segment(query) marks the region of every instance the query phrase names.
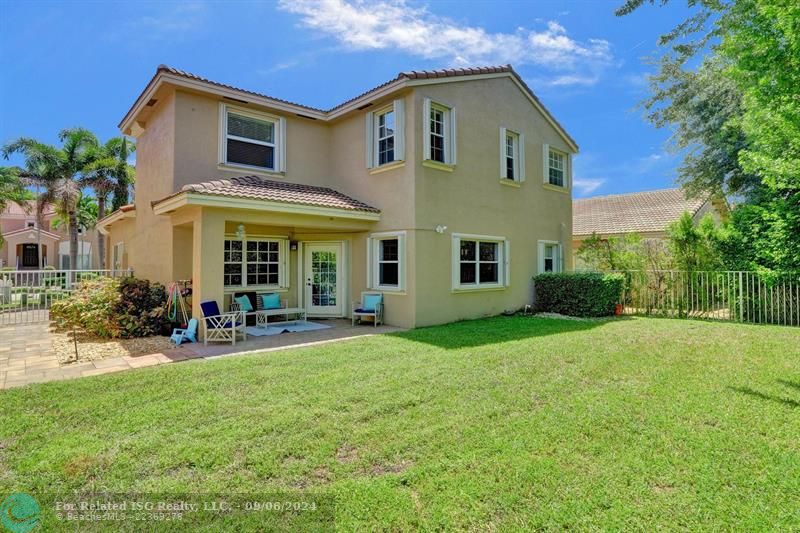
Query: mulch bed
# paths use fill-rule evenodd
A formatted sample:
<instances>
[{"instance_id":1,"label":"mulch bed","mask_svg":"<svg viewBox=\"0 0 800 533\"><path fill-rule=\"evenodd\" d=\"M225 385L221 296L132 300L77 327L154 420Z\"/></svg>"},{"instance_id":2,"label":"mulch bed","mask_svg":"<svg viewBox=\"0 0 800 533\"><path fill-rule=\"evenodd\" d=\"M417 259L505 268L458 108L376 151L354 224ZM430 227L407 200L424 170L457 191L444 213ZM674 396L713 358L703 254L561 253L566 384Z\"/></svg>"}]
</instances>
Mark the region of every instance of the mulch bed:
<instances>
[{"instance_id":1,"label":"mulch bed","mask_svg":"<svg viewBox=\"0 0 800 533\"><path fill-rule=\"evenodd\" d=\"M73 332L69 331L52 330L51 333L55 352L61 365L92 361L121 356L136 356L162 352L175 346L170 344L168 337L158 336L130 339L106 339L78 330L76 331L77 343L77 360Z\"/></svg>"}]
</instances>

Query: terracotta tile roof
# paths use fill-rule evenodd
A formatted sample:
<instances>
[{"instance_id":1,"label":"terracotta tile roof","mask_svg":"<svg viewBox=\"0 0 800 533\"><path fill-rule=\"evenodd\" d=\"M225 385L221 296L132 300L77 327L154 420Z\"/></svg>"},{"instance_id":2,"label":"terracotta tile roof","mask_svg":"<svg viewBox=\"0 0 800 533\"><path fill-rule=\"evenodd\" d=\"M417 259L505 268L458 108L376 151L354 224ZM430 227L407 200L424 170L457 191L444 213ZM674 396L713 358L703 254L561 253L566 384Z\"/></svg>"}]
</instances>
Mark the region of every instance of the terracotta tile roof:
<instances>
[{"instance_id":1,"label":"terracotta tile roof","mask_svg":"<svg viewBox=\"0 0 800 533\"><path fill-rule=\"evenodd\" d=\"M679 218L682 213L687 211L694 216L708 199L702 198L687 199L681 189L666 189L635 193L604 196L573 200L573 235L590 235L594 232L604 235L637 232L658 232L666 230L668 225Z\"/></svg>"},{"instance_id":2,"label":"terracotta tile roof","mask_svg":"<svg viewBox=\"0 0 800 533\"><path fill-rule=\"evenodd\" d=\"M427 71L410 71L400 72L396 77L326 110L282 99L211 80L195 74L162 64L158 68L148 87L162 71L170 74L251 95L324 114L332 113L363 97L368 96L394 83L404 80L431 79L488 74L508 73L515 78L529 95L570 142L577 147L577 143L568 135L563 127L546 108L539 99L510 65L443 69ZM120 124L121 126L136 104L135 102ZM137 102L141 99L147 89L137 98Z\"/></svg>"},{"instance_id":3,"label":"terracotta tile roof","mask_svg":"<svg viewBox=\"0 0 800 533\"><path fill-rule=\"evenodd\" d=\"M186 185L181 192L191 192L214 195L261 200L284 203L377 213L381 213L378 209L330 188L270 180L256 176L240 176L231 178Z\"/></svg>"},{"instance_id":4,"label":"terracotta tile roof","mask_svg":"<svg viewBox=\"0 0 800 533\"><path fill-rule=\"evenodd\" d=\"M160 72L167 72L182 77L199 81L213 85L269 99L274 101L324 113L325 111L321 109L297 103L252 91L225 84L208 79L192 73L162 64L157 67L156 75Z\"/></svg>"}]
</instances>

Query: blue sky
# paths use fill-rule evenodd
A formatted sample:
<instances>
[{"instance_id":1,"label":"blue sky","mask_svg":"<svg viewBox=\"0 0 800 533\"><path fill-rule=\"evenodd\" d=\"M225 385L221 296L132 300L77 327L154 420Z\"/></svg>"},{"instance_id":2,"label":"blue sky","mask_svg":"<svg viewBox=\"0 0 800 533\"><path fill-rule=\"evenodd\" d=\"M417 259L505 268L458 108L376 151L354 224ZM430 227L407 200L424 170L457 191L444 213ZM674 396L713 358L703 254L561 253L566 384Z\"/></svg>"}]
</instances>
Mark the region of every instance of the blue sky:
<instances>
[{"instance_id":1,"label":"blue sky","mask_svg":"<svg viewBox=\"0 0 800 533\"><path fill-rule=\"evenodd\" d=\"M656 39L686 17L686 7L677 2L662 8L647 7L620 19L612 13L621 0L490 2L350 0L255 2L16 2L0 1L0 143L25 135L55 144L60 128L81 125L94 131L103 139L118 135L117 123L162 62L221 82L326 109L391 78L403 70L511 63L579 144L582 151L575 160L575 197L672 187L679 158L663 149L670 132L657 130L645 122L635 104L647 95L646 74L653 70L643 59L656 53Z\"/></svg>"}]
</instances>

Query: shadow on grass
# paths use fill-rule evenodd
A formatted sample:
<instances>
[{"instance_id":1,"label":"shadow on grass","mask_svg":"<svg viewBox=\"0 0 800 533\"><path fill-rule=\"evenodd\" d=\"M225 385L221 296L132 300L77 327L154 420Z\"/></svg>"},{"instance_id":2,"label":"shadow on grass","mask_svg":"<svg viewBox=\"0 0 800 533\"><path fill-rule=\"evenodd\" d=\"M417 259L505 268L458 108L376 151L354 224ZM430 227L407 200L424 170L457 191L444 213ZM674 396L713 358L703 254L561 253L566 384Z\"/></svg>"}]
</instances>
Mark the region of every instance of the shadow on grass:
<instances>
[{"instance_id":1,"label":"shadow on grass","mask_svg":"<svg viewBox=\"0 0 800 533\"><path fill-rule=\"evenodd\" d=\"M623 317L604 319L580 320L557 319L528 316L496 317L469 320L443 325L419 328L390 334L412 341L431 345L448 350L481 346L550 335L589 330L602 326L611 321L631 320Z\"/></svg>"},{"instance_id":2,"label":"shadow on grass","mask_svg":"<svg viewBox=\"0 0 800 533\"><path fill-rule=\"evenodd\" d=\"M728 387L730 390L764 400L776 402L795 408L800 408L800 401L768 394L760 392L748 387ZM798 386L792 383L791 386Z\"/></svg>"},{"instance_id":3,"label":"shadow on grass","mask_svg":"<svg viewBox=\"0 0 800 533\"><path fill-rule=\"evenodd\" d=\"M780 383L785 386L796 389L800 392L800 383L790 381L781 379L780 379L776 382Z\"/></svg>"}]
</instances>

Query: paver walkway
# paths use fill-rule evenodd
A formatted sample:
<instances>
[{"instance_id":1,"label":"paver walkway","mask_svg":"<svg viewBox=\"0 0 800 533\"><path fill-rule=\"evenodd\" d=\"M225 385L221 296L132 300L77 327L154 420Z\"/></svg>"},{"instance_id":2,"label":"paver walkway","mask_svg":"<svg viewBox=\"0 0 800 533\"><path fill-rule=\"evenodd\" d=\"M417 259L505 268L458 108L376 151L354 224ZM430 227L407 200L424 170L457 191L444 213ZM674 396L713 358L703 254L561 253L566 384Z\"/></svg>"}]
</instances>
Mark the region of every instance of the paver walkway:
<instances>
[{"instance_id":1,"label":"paver walkway","mask_svg":"<svg viewBox=\"0 0 800 533\"><path fill-rule=\"evenodd\" d=\"M348 320L327 320L321 323L333 326L327 329L259 337L248 336L248 340L235 345L225 344L186 344L164 352L146 355L113 357L89 362L61 365L53 349L49 326L45 323L30 324L0 327L0 389L9 388L35 383L84 377L189 360L203 360L223 356L288 349L401 330L391 326L352 326Z\"/></svg>"}]
</instances>

